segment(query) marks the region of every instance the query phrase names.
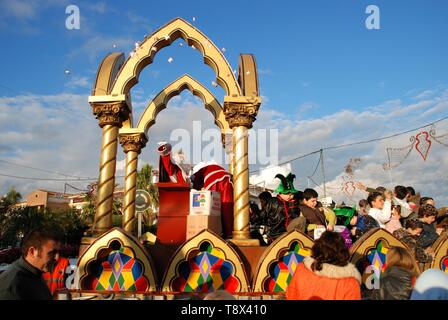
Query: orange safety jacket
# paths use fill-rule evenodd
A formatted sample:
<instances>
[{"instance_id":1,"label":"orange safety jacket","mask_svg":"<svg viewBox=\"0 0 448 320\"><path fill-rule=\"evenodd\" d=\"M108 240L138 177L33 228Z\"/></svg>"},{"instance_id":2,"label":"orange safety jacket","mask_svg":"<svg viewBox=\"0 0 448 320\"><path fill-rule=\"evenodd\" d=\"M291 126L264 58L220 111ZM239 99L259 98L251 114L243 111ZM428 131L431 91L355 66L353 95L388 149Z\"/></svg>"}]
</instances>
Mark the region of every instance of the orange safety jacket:
<instances>
[{"instance_id":1,"label":"orange safety jacket","mask_svg":"<svg viewBox=\"0 0 448 320\"><path fill-rule=\"evenodd\" d=\"M60 289L65 288L65 271L67 267L69 264L69 260L66 258L59 258L54 267L54 268L52 272L47 272L42 275L43 278L46 282L51 292L51 294L54 294L57 289Z\"/></svg>"}]
</instances>

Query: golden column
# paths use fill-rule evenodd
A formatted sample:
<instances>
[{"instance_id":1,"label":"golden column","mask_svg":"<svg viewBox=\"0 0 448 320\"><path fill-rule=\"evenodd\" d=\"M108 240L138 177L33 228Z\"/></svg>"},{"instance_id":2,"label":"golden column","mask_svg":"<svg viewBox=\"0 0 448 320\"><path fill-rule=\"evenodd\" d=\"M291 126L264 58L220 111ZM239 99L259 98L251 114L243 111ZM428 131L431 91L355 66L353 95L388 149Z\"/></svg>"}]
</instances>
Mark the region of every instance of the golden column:
<instances>
[{"instance_id":1,"label":"golden column","mask_svg":"<svg viewBox=\"0 0 448 320\"><path fill-rule=\"evenodd\" d=\"M233 167L233 142L232 135L233 137L231 130L229 133L228 131L226 132L221 133L222 141L223 146L225 151L228 156L229 162L229 172L232 176L234 172Z\"/></svg>"},{"instance_id":2,"label":"golden column","mask_svg":"<svg viewBox=\"0 0 448 320\"><path fill-rule=\"evenodd\" d=\"M148 141L146 135L143 133L123 133L118 136L126 156L125 183L125 188L123 208L123 215L122 228L130 233L135 234L135 224L136 220L135 213L135 204L137 180L137 174L138 156Z\"/></svg>"},{"instance_id":3,"label":"golden column","mask_svg":"<svg viewBox=\"0 0 448 320\"><path fill-rule=\"evenodd\" d=\"M252 103L245 100L228 101L224 100L224 110L225 116L233 133L233 174L234 196L234 229L232 242L242 246L259 245L259 240L250 238L249 221L249 181L248 158L248 129L252 128L252 124L255 119L260 103L258 100Z\"/></svg>"},{"instance_id":4,"label":"golden column","mask_svg":"<svg viewBox=\"0 0 448 320\"><path fill-rule=\"evenodd\" d=\"M100 170L96 208L93 227L93 235L98 236L110 229L112 224L113 193L115 185L116 156L117 152L117 141L118 133L123 121L127 119L129 114L129 109L125 101L119 101L117 102L91 102L94 114L99 121L99 125L102 129L102 146L100 160Z\"/></svg>"}]
</instances>

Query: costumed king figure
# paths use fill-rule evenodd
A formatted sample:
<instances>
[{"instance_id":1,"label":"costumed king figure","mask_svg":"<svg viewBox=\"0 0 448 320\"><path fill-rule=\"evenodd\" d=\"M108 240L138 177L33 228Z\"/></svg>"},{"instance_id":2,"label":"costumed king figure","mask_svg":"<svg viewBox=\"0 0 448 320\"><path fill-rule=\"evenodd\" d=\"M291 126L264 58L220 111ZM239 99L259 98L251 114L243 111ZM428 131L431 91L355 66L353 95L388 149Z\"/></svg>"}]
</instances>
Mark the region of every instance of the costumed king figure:
<instances>
[{"instance_id":1,"label":"costumed king figure","mask_svg":"<svg viewBox=\"0 0 448 320\"><path fill-rule=\"evenodd\" d=\"M190 180L185 168L179 159L171 155L172 147L169 143L165 141L161 141L158 144L157 152L158 151L160 155L159 164L159 182L187 183L190 183Z\"/></svg>"},{"instance_id":2,"label":"costumed king figure","mask_svg":"<svg viewBox=\"0 0 448 320\"><path fill-rule=\"evenodd\" d=\"M209 191L216 191L221 193L221 219L224 236L224 239L231 238L233 230L233 185L230 174L222 167L212 160L211 162L201 162L193 167L193 174L191 177L193 188L199 191L202 189Z\"/></svg>"}]
</instances>

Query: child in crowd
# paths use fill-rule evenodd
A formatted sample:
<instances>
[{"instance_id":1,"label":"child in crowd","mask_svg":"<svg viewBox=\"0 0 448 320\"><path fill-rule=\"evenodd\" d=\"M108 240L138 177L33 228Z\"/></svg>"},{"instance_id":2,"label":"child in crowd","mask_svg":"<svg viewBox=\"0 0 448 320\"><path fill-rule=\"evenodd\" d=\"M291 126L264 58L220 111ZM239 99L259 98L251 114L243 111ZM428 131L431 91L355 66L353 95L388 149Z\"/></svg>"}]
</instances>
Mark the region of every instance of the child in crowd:
<instances>
[{"instance_id":1,"label":"child in crowd","mask_svg":"<svg viewBox=\"0 0 448 320\"><path fill-rule=\"evenodd\" d=\"M401 211L401 206L399 205L393 205L392 208L392 212L390 221L386 223L386 230L391 233L401 228L402 228L401 221L400 223Z\"/></svg>"},{"instance_id":2,"label":"child in crowd","mask_svg":"<svg viewBox=\"0 0 448 320\"><path fill-rule=\"evenodd\" d=\"M385 228L385 224L390 220L391 216L391 209L392 193L389 191L384 191L384 195L378 192L373 192L368 196L367 200L371 208L370 208L369 212L369 216L373 217L378 223L381 228Z\"/></svg>"},{"instance_id":3,"label":"child in crowd","mask_svg":"<svg viewBox=\"0 0 448 320\"><path fill-rule=\"evenodd\" d=\"M410 298L415 281L420 272L416 263L413 258L406 249L399 247L391 247L388 251L386 257L386 264L387 268L381 277L380 288L375 290L374 291L371 298L374 300L407 300Z\"/></svg>"},{"instance_id":4,"label":"child in crowd","mask_svg":"<svg viewBox=\"0 0 448 320\"><path fill-rule=\"evenodd\" d=\"M424 248L428 248L438 239L439 235L436 230L434 223L437 215L437 211L435 207L429 204L425 204L420 206L418 214L419 215L419 219L423 224L423 231L418 241L420 245Z\"/></svg>"},{"instance_id":5,"label":"child in crowd","mask_svg":"<svg viewBox=\"0 0 448 320\"><path fill-rule=\"evenodd\" d=\"M419 245L418 240L420 236L423 231L423 223L417 219L412 219L405 222L405 227L397 230L393 232L393 235L408 246L413 254L416 260L421 263L428 263L432 261L433 255L427 252L424 248Z\"/></svg>"},{"instance_id":6,"label":"child in crowd","mask_svg":"<svg viewBox=\"0 0 448 320\"><path fill-rule=\"evenodd\" d=\"M356 211L351 219L350 218L351 233L353 237L353 243L359 239L359 238L372 229L376 228L380 228L378 223L374 218L369 215L359 215Z\"/></svg>"}]
</instances>

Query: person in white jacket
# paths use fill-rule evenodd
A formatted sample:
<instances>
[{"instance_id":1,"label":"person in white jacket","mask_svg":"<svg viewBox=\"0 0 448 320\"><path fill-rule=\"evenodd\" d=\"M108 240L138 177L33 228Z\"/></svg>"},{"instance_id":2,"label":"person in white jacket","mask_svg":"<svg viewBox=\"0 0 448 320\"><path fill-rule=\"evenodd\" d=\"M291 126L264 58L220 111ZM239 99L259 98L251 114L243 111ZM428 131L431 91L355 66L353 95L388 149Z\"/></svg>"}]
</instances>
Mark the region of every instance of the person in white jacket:
<instances>
[{"instance_id":1,"label":"person in white jacket","mask_svg":"<svg viewBox=\"0 0 448 320\"><path fill-rule=\"evenodd\" d=\"M368 195L367 201L371 207L368 214L372 217L377 221L381 228L385 228L385 224L391 219L391 214L392 194L390 191L386 191L383 198L382 194L378 192L374 192Z\"/></svg>"}]
</instances>

